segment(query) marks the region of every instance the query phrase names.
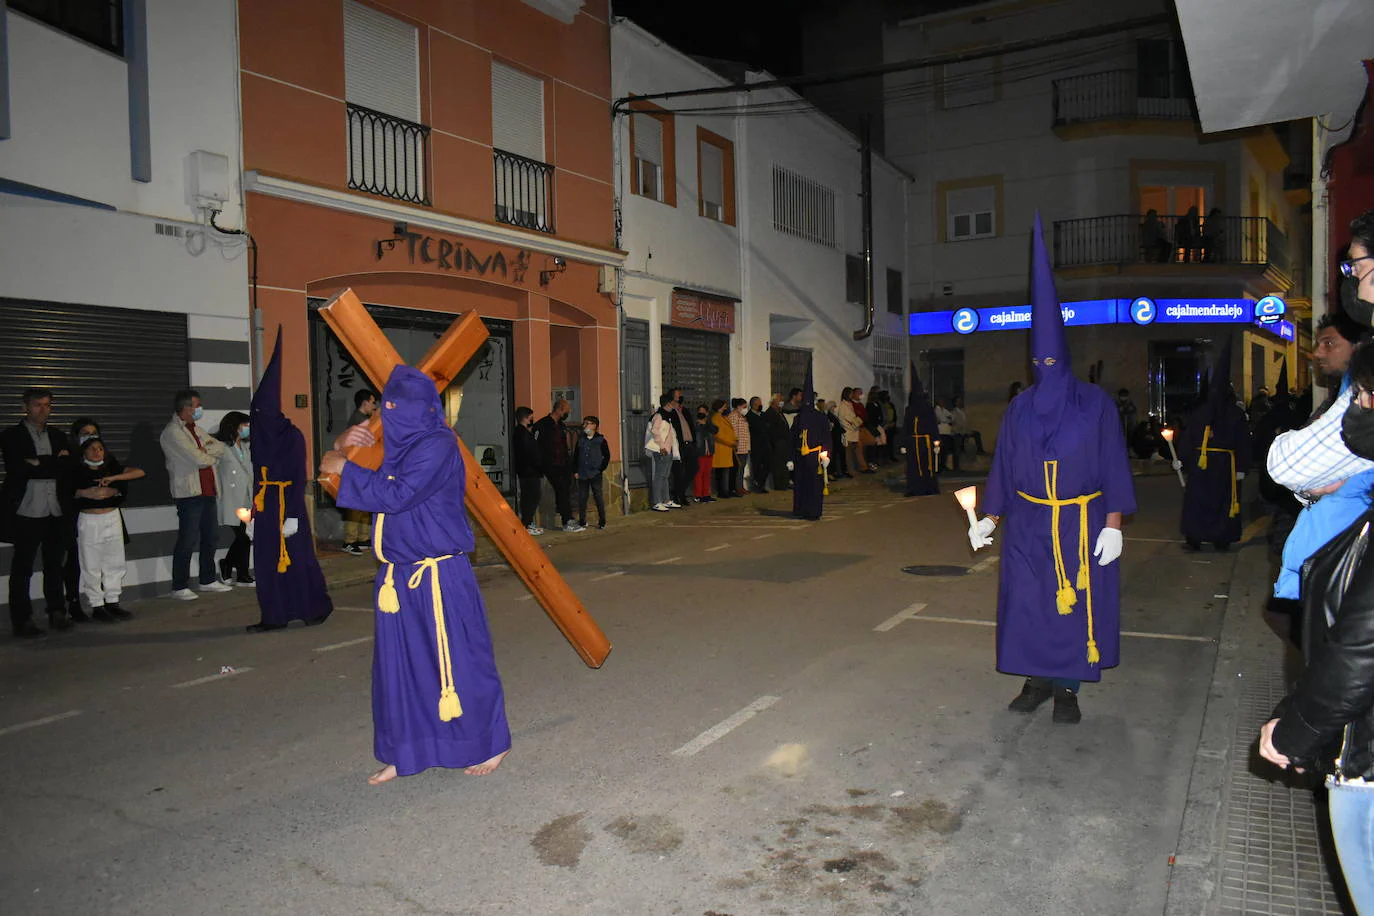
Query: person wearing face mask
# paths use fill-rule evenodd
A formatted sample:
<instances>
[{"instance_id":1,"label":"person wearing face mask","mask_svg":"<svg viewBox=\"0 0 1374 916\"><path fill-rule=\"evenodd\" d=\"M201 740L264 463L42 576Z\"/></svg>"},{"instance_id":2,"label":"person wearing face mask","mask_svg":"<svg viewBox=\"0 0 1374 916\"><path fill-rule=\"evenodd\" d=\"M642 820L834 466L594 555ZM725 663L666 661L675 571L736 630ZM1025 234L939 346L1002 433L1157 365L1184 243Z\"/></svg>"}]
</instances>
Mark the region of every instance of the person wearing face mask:
<instances>
[{"instance_id":1,"label":"person wearing face mask","mask_svg":"<svg viewBox=\"0 0 1374 916\"><path fill-rule=\"evenodd\" d=\"M181 600L196 600L198 592L225 592L232 588L219 581L215 558L218 536L217 496L218 490L216 467L227 447L196 424L204 415L199 391L185 388L174 395L174 414L158 438L165 458L171 492L177 510L178 530L173 552L171 597ZM191 557L198 551L200 555L198 584L194 592L190 586Z\"/></svg>"},{"instance_id":2,"label":"person wearing face mask","mask_svg":"<svg viewBox=\"0 0 1374 916\"><path fill-rule=\"evenodd\" d=\"M77 512L77 545L80 556L81 577L80 586L91 607L91 616L100 622L110 623L131 618L131 614L120 607L119 600L127 568L125 550L127 536L119 507L127 495L127 482L144 477L144 470L125 467L108 451L99 436L90 435L78 446L82 464L73 476L74 506Z\"/></svg>"},{"instance_id":3,"label":"person wearing face mask","mask_svg":"<svg viewBox=\"0 0 1374 916\"><path fill-rule=\"evenodd\" d=\"M578 486L579 530L585 530L587 523L588 495L594 496L598 517L598 530L606 527L606 515L603 491L603 475L610 462L610 452L606 438L599 431L599 417L589 415L583 419L582 432L574 451L573 466Z\"/></svg>"},{"instance_id":4,"label":"person wearing face mask","mask_svg":"<svg viewBox=\"0 0 1374 916\"><path fill-rule=\"evenodd\" d=\"M81 605L80 570L80 554L77 543L77 512L68 513L67 540L63 572L68 614L74 623L88 622L90 619ZM80 447L88 439L101 436L101 431L97 422L89 417L81 417L72 423L68 441L75 446L75 454L67 459L78 471L81 466Z\"/></svg>"},{"instance_id":5,"label":"person wearing face mask","mask_svg":"<svg viewBox=\"0 0 1374 916\"><path fill-rule=\"evenodd\" d=\"M253 475L250 446L250 423L248 414L232 410L223 417L215 437L226 445L226 451L217 464L219 488L218 503L219 524L232 528L234 539L219 566L222 581L246 587L252 586L256 583L250 571L252 542L247 533L247 521L239 516L240 511L251 512Z\"/></svg>"},{"instance_id":6,"label":"person wearing face mask","mask_svg":"<svg viewBox=\"0 0 1374 916\"><path fill-rule=\"evenodd\" d=\"M702 503L715 502L715 497L711 495L711 483L715 449L715 441L713 431L709 424L710 414L707 404L700 404L696 409L695 415L694 440L698 445L693 487L693 495L696 501Z\"/></svg>"}]
</instances>

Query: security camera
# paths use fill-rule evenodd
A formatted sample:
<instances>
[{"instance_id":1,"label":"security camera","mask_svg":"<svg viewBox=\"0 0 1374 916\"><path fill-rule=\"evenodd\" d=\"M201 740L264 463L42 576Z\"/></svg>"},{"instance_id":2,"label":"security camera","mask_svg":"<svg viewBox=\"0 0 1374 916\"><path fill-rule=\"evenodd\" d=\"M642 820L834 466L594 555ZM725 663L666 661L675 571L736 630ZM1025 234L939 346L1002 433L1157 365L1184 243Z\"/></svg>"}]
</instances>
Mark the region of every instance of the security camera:
<instances>
[{"instance_id":1,"label":"security camera","mask_svg":"<svg viewBox=\"0 0 1374 916\"><path fill-rule=\"evenodd\" d=\"M556 256L553 260L554 265L558 268L562 268L566 266L566 259L562 257Z\"/></svg>"}]
</instances>

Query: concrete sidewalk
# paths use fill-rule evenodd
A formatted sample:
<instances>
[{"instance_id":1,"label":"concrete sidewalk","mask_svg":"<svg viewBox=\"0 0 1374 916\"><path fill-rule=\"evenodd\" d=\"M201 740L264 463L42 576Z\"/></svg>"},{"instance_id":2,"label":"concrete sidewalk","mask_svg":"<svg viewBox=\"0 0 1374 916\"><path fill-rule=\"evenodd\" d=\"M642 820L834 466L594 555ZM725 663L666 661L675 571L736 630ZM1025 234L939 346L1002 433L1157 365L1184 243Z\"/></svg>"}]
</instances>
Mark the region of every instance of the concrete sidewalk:
<instances>
[{"instance_id":1,"label":"concrete sidewalk","mask_svg":"<svg viewBox=\"0 0 1374 916\"><path fill-rule=\"evenodd\" d=\"M1213 680L1201 729L1178 846L1172 869L1165 916L1309 916L1338 916L1355 913L1346 898L1326 819L1325 799L1315 779L1282 774L1259 757L1255 746L1260 726L1268 720L1302 662L1295 651L1264 620L1272 579L1265 542L1256 537L1236 553Z\"/></svg>"}]
</instances>

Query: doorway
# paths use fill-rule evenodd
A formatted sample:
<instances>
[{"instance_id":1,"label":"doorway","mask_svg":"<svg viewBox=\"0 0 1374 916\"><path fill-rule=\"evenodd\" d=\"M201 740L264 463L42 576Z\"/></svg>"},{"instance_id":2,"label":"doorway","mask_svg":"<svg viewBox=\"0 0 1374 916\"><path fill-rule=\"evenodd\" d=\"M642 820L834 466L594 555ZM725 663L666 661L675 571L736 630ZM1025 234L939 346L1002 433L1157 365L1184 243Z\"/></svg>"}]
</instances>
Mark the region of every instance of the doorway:
<instances>
[{"instance_id":1,"label":"doorway","mask_svg":"<svg viewBox=\"0 0 1374 916\"><path fill-rule=\"evenodd\" d=\"M1149 412L1166 425L1179 426L1198 403L1201 395L1209 347L1206 342L1193 340L1150 341L1149 348Z\"/></svg>"}]
</instances>

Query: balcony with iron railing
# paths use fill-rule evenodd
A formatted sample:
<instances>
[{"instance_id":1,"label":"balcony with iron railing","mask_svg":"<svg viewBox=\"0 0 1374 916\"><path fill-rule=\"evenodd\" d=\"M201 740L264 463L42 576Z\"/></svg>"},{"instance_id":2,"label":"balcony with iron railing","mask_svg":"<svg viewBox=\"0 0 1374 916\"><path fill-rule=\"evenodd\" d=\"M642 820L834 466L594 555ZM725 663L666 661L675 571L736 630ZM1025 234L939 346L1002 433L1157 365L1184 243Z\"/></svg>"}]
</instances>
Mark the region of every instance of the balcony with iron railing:
<instances>
[{"instance_id":1,"label":"balcony with iron railing","mask_svg":"<svg viewBox=\"0 0 1374 916\"><path fill-rule=\"evenodd\" d=\"M1073 125L1112 121L1165 121L1192 122L1194 116L1191 95L1184 86L1176 85L1167 76L1160 80L1144 77L1134 69L1121 69L1081 75L1058 79L1053 82L1053 126L1058 129Z\"/></svg>"},{"instance_id":2,"label":"balcony with iron railing","mask_svg":"<svg viewBox=\"0 0 1374 916\"><path fill-rule=\"evenodd\" d=\"M348 188L354 189L426 206L430 204L429 179L429 127L350 103L346 107L347 113L349 156Z\"/></svg>"},{"instance_id":3,"label":"balcony with iron railing","mask_svg":"<svg viewBox=\"0 0 1374 916\"><path fill-rule=\"evenodd\" d=\"M1104 266L1153 265L1228 265L1273 269L1286 276L1292 276L1288 237L1266 218L1255 217L1176 215L1124 214L1057 221L1054 225L1054 262L1057 269Z\"/></svg>"},{"instance_id":4,"label":"balcony with iron railing","mask_svg":"<svg viewBox=\"0 0 1374 916\"><path fill-rule=\"evenodd\" d=\"M554 166L498 149L493 149L494 177L494 214L497 221L540 232L553 234L554 230L552 211Z\"/></svg>"}]
</instances>

